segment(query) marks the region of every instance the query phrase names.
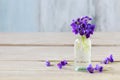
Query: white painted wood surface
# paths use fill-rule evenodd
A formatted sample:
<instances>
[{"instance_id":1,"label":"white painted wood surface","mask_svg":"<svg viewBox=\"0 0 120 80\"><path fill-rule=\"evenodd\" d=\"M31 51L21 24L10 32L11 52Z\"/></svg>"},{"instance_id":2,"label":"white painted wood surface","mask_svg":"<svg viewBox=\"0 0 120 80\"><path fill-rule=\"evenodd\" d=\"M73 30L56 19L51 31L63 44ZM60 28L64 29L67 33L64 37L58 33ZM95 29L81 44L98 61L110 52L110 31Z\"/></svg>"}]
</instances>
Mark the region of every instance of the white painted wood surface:
<instances>
[{"instance_id":1,"label":"white painted wood surface","mask_svg":"<svg viewBox=\"0 0 120 80\"><path fill-rule=\"evenodd\" d=\"M107 65L101 64L102 65L104 66L104 71L101 73L95 72L97 73L91 74L87 72L75 72L73 68L73 59L74 55L73 50L73 44L75 37L70 33L0 33L0 80L58 80L58 76L60 80L83 80L81 79L88 80L112 80L116 79L118 80L120 79L119 74L120 76L120 68L119 70L120 64L120 53L119 55L120 49L120 41L119 43L120 37L116 36L119 34L120 34L119 32L109 33L104 33L96 32L95 35L92 36L92 63L95 67L95 64L100 64L101 61L107 56L110 54L113 54L115 61L116 62ZM59 70L56 65L60 60L62 60L67 58L69 65L65 66L62 70ZM46 67L45 64L45 60L50 60L53 66L49 67Z\"/></svg>"},{"instance_id":2,"label":"white painted wood surface","mask_svg":"<svg viewBox=\"0 0 120 80\"><path fill-rule=\"evenodd\" d=\"M70 32L63 32L59 33L51 32L45 33L47 32L44 32L40 33L0 33L0 45L3 46L18 46L16 45L21 46L32 46L30 45L35 46L53 46L51 45L56 46L73 46L74 41L75 37L76 36L72 33ZM93 37L92 35L91 37L92 41L92 45L95 46L118 46L120 45L120 41L119 32L102 32L102 35L101 32L95 32Z\"/></svg>"}]
</instances>

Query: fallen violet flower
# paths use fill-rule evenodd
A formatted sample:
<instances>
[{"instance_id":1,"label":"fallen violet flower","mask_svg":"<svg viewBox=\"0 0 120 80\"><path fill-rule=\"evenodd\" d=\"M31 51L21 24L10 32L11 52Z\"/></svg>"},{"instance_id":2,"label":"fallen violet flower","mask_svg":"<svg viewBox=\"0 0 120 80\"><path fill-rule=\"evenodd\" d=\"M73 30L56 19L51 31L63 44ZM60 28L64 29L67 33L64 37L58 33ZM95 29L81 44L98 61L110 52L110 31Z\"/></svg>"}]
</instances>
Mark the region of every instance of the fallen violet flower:
<instances>
[{"instance_id":1,"label":"fallen violet flower","mask_svg":"<svg viewBox=\"0 0 120 80\"><path fill-rule=\"evenodd\" d=\"M96 70L100 69L99 68L99 65L97 63L95 69Z\"/></svg>"},{"instance_id":2,"label":"fallen violet flower","mask_svg":"<svg viewBox=\"0 0 120 80\"><path fill-rule=\"evenodd\" d=\"M102 62L105 64L108 64L109 63L108 58L109 57L105 58L106 59Z\"/></svg>"},{"instance_id":3,"label":"fallen violet flower","mask_svg":"<svg viewBox=\"0 0 120 80\"><path fill-rule=\"evenodd\" d=\"M64 60L60 62L62 65L62 66L66 66L64 65L68 64L66 60Z\"/></svg>"},{"instance_id":4,"label":"fallen violet flower","mask_svg":"<svg viewBox=\"0 0 120 80\"><path fill-rule=\"evenodd\" d=\"M91 64L87 67L87 71L90 73L94 73L95 70L101 72L103 71L103 66L99 66L97 63L95 68L93 68Z\"/></svg>"},{"instance_id":5,"label":"fallen violet flower","mask_svg":"<svg viewBox=\"0 0 120 80\"><path fill-rule=\"evenodd\" d=\"M63 64L59 63L57 65L59 69L62 69L62 65Z\"/></svg>"},{"instance_id":6,"label":"fallen violet flower","mask_svg":"<svg viewBox=\"0 0 120 80\"><path fill-rule=\"evenodd\" d=\"M51 66L50 61L49 62L47 59L45 63L47 67Z\"/></svg>"},{"instance_id":7,"label":"fallen violet flower","mask_svg":"<svg viewBox=\"0 0 120 80\"><path fill-rule=\"evenodd\" d=\"M97 71L101 72L103 71L103 66L99 66L98 63L95 68L95 70L99 70Z\"/></svg>"},{"instance_id":8,"label":"fallen violet flower","mask_svg":"<svg viewBox=\"0 0 120 80\"><path fill-rule=\"evenodd\" d=\"M64 61L60 61L57 65L59 69L62 69L62 67L68 64L67 60L62 60Z\"/></svg>"},{"instance_id":9,"label":"fallen violet flower","mask_svg":"<svg viewBox=\"0 0 120 80\"><path fill-rule=\"evenodd\" d=\"M87 71L90 73L94 73L94 69L91 64L87 67Z\"/></svg>"},{"instance_id":10,"label":"fallen violet flower","mask_svg":"<svg viewBox=\"0 0 120 80\"><path fill-rule=\"evenodd\" d=\"M112 62L110 63L114 62L113 56L112 53L109 57L105 58L106 59L102 62L105 64L109 64L107 63Z\"/></svg>"},{"instance_id":11,"label":"fallen violet flower","mask_svg":"<svg viewBox=\"0 0 120 80\"><path fill-rule=\"evenodd\" d=\"M111 62L114 62L113 55L111 54L109 58L110 63Z\"/></svg>"},{"instance_id":12,"label":"fallen violet flower","mask_svg":"<svg viewBox=\"0 0 120 80\"><path fill-rule=\"evenodd\" d=\"M102 72L103 70L103 66L99 66L99 72Z\"/></svg>"}]
</instances>

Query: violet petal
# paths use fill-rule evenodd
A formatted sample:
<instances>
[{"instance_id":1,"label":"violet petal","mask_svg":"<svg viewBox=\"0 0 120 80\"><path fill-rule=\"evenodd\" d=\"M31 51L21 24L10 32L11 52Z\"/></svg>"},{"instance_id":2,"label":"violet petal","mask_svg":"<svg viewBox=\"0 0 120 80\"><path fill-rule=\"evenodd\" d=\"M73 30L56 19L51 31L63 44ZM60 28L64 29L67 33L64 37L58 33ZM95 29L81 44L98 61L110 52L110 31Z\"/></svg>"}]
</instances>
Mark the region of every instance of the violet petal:
<instances>
[{"instance_id":1,"label":"violet petal","mask_svg":"<svg viewBox=\"0 0 120 80\"><path fill-rule=\"evenodd\" d=\"M99 72L102 72L103 71L103 67L101 66L99 66Z\"/></svg>"},{"instance_id":2,"label":"violet petal","mask_svg":"<svg viewBox=\"0 0 120 80\"><path fill-rule=\"evenodd\" d=\"M95 68L95 70L98 70L99 69L99 65L97 64Z\"/></svg>"},{"instance_id":3,"label":"violet petal","mask_svg":"<svg viewBox=\"0 0 120 80\"><path fill-rule=\"evenodd\" d=\"M109 62L108 58L104 58L106 59L102 62L105 64L108 64Z\"/></svg>"},{"instance_id":4,"label":"violet petal","mask_svg":"<svg viewBox=\"0 0 120 80\"><path fill-rule=\"evenodd\" d=\"M59 63L57 65L59 69L62 69L62 65L63 64Z\"/></svg>"},{"instance_id":5,"label":"violet petal","mask_svg":"<svg viewBox=\"0 0 120 80\"><path fill-rule=\"evenodd\" d=\"M94 73L94 69L91 64L87 67L87 71L90 73Z\"/></svg>"},{"instance_id":6,"label":"violet petal","mask_svg":"<svg viewBox=\"0 0 120 80\"><path fill-rule=\"evenodd\" d=\"M109 60L110 62L114 62L113 55L111 53Z\"/></svg>"},{"instance_id":7,"label":"violet petal","mask_svg":"<svg viewBox=\"0 0 120 80\"><path fill-rule=\"evenodd\" d=\"M50 61L47 60L45 63L47 67L51 66Z\"/></svg>"}]
</instances>

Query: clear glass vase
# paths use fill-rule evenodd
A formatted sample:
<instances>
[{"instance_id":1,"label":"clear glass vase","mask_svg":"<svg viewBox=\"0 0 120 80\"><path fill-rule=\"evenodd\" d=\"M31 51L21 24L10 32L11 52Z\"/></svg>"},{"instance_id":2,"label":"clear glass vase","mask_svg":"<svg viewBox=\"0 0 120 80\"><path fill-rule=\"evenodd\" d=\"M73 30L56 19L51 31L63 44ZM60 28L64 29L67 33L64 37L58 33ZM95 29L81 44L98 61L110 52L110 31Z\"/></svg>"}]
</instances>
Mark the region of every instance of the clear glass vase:
<instances>
[{"instance_id":1,"label":"clear glass vase","mask_svg":"<svg viewBox=\"0 0 120 80\"><path fill-rule=\"evenodd\" d=\"M84 36L77 35L77 37L74 43L74 62L75 70L77 71L86 70L86 68L91 62L91 42L90 38L87 38Z\"/></svg>"}]
</instances>

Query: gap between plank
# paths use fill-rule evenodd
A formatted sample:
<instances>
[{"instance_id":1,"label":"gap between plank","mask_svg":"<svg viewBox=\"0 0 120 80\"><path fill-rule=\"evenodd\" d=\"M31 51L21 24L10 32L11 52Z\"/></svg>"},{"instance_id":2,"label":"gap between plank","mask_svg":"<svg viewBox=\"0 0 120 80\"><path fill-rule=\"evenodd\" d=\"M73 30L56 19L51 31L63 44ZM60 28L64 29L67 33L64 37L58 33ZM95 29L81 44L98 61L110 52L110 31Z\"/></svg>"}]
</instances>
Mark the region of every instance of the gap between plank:
<instances>
[{"instance_id":1,"label":"gap between plank","mask_svg":"<svg viewBox=\"0 0 120 80\"><path fill-rule=\"evenodd\" d=\"M37 62L45 62L47 60L0 60L1 61L24 61ZM59 62L61 60L48 60L51 62ZM92 62L100 62L102 62L98 60L98 61L97 60L95 61L92 60ZM72 60L66 60L69 62L75 62ZM113 62L120 62L120 61L116 60L116 61Z\"/></svg>"},{"instance_id":2,"label":"gap between plank","mask_svg":"<svg viewBox=\"0 0 120 80\"><path fill-rule=\"evenodd\" d=\"M70 47L75 45L71 44L0 44L0 46L62 46L69 47L70 45ZM110 47L108 46L112 47L111 46L119 47L120 45L118 44L111 44L113 45L109 44L100 44L96 45L94 44L91 46L100 47L98 46L103 47L101 46L106 47Z\"/></svg>"}]
</instances>

